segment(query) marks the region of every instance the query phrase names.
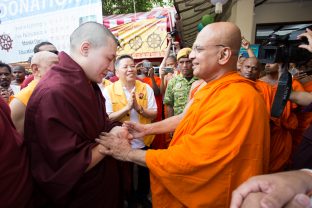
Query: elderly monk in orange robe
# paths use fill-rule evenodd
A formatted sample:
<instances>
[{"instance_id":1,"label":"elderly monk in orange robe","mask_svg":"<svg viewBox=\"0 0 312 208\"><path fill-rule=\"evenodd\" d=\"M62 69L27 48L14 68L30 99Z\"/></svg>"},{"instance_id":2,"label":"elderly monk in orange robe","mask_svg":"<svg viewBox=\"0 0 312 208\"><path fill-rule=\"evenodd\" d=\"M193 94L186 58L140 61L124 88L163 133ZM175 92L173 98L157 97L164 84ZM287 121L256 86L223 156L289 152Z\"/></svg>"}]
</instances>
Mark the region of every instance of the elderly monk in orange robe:
<instances>
[{"instance_id":1,"label":"elderly monk in orange robe","mask_svg":"<svg viewBox=\"0 0 312 208\"><path fill-rule=\"evenodd\" d=\"M41 51L39 52L34 54L32 58L30 67L31 67L34 77L34 80L29 83L27 87L23 88L21 91L14 95L13 94L13 98L10 103L11 113L12 120L18 132L22 135L24 134L24 124L26 107L29 100L34 90L42 76L50 69L53 64L57 64L59 60L57 55L48 51Z\"/></svg>"},{"instance_id":2,"label":"elderly monk in orange robe","mask_svg":"<svg viewBox=\"0 0 312 208\"><path fill-rule=\"evenodd\" d=\"M239 28L232 23L226 22L211 23L198 34L190 57L193 61L194 69L194 75L206 81L207 85L195 94L193 102L176 130L173 138L168 149L164 150L132 150L128 141L106 133L96 140L108 149L101 151L120 160L130 161L146 166L150 169L152 190L153 207L228 207L230 203L231 193L238 185L251 176L267 172L268 168L269 142L269 120L263 100L254 88L254 83L242 77L236 73L237 52L240 46L241 36Z\"/></svg>"}]
</instances>

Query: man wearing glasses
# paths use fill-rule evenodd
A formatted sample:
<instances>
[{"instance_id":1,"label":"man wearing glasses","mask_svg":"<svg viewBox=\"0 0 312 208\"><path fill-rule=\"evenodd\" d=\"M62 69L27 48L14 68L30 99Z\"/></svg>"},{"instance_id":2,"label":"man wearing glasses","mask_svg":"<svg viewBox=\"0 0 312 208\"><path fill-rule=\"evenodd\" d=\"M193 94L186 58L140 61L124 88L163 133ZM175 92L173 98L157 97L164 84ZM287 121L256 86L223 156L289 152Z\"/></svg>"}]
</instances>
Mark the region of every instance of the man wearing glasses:
<instances>
[{"instance_id":1,"label":"man wearing glasses","mask_svg":"<svg viewBox=\"0 0 312 208\"><path fill-rule=\"evenodd\" d=\"M264 102L259 93L255 90L253 82L242 77L236 72L237 53L240 47L241 41L240 29L231 22L219 22L207 25L198 35L195 41L193 49L189 57L192 61L195 76L204 80L207 84L196 93L192 103L176 130L168 149L162 150L135 150L131 148L126 140L118 138L110 134L106 134L96 141L108 148L102 151L120 160L130 161L149 168L151 176L152 199L153 207L230 207L231 193L238 185L251 176L267 172L268 167L269 143L269 120ZM129 131L134 135L138 132L130 127Z\"/></svg>"}]
</instances>

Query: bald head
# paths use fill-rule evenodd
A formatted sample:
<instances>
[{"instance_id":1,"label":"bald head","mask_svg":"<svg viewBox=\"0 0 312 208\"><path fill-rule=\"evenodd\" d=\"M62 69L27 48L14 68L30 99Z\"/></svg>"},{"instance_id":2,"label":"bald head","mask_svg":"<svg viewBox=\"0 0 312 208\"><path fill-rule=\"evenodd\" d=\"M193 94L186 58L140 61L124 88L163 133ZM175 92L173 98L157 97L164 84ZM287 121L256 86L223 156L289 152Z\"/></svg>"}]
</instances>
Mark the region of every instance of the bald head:
<instances>
[{"instance_id":1,"label":"bald head","mask_svg":"<svg viewBox=\"0 0 312 208\"><path fill-rule=\"evenodd\" d=\"M114 35L104 26L101 24L94 22L86 22L78 27L71 35L70 38L70 48L71 52L73 52L78 49L80 48L81 44L85 41L89 42L92 46L96 48L104 46L106 46L107 42L111 39L113 39L116 43L118 46L118 42Z\"/></svg>"},{"instance_id":2,"label":"bald head","mask_svg":"<svg viewBox=\"0 0 312 208\"><path fill-rule=\"evenodd\" d=\"M234 24L230 22L216 22L218 23L214 23L210 24L203 28L204 29L200 32L202 33L210 38L215 41L219 44L230 47L232 50L238 52L240 48L241 44L241 33L239 28Z\"/></svg>"},{"instance_id":3,"label":"bald head","mask_svg":"<svg viewBox=\"0 0 312 208\"><path fill-rule=\"evenodd\" d=\"M240 70L241 75L246 78L254 81L258 79L260 75L261 69L261 68L259 64L258 59L255 57L249 57L244 61Z\"/></svg>"},{"instance_id":4,"label":"bald head","mask_svg":"<svg viewBox=\"0 0 312 208\"><path fill-rule=\"evenodd\" d=\"M240 48L241 42L241 33L239 28L235 24L228 22L216 22L208 25L201 30L196 39L193 46L193 50L191 54L190 53L190 58L193 59L194 71L194 75L205 80L207 82L217 79L221 77L226 73L230 71L235 71L238 57L238 52Z\"/></svg>"},{"instance_id":5,"label":"bald head","mask_svg":"<svg viewBox=\"0 0 312 208\"><path fill-rule=\"evenodd\" d=\"M33 72L35 79L39 79L51 68L53 64L57 64L59 61L59 59L57 55L53 53L46 51L41 51L39 52L34 54L31 61L31 68Z\"/></svg>"}]
</instances>

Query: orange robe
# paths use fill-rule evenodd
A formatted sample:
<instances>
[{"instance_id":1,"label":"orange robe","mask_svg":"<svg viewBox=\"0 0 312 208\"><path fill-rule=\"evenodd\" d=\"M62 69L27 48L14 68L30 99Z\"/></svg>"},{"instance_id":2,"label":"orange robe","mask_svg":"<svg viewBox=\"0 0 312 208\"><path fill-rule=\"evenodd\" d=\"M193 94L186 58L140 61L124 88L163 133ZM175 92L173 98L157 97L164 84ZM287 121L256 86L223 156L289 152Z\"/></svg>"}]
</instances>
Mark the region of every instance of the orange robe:
<instances>
[{"instance_id":1,"label":"orange robe","mask_svg":"<svg viewBox=\"0 0 312 208\"><path fill-rule=\"evenodd\" d=\"M151 148L156 149L163 149L167 148L168 144L166 141L165 136L165 134L157 134L154 139L151 145ZM161 121L162 119L162 112L163 106L162 99L162 95L157 95L159 96L155 96L157 107L157 116L155 120L156 121ZM145 77L144 79L143 77L143 82L147 84L151 87L153 87L152 81L150 77ZM160 87L161 81L160 77L154 76L157 86Z\"/></svg>"},{"instance_id":2,"label":"orange robe","mask_svg":"<svg viewBox=\"0 0 312 208\"><path fill-rule=\"evenodd\" d=\"M293 140L293 152L297 150L296 149L301 142L304 131L309 127L312 120L312 112L301 112L301 109L300 109L296 111L297 121L298 119L298 125L296 129L292 132ZM306 86L303 86L299 81L295 80L293 80L293 84L292 87L294 91L308 91L309 89L306 90ZM295 104L293 104L293 108L295 108L298 106Z\"/></svg>"},{"instance_id":3,"label":"orange robe","mask_svg":"<svg viewBox=\"0 0 312 208\"><path fill-rule=\"evenodd\" d=\"M256 80L256 82L255 86L257 90L261 95L263 98L265 102L267 111L270 118L271 112L271 107L274 99L273 90L272 86L271 86L265 82L264 82L260 80Z\"/></svg>"},{"instance_id":4,"label":"orange robe","mask_svg":"<svg viewBox=\"0 0 312 208\"><path fill-rule=\"evenodd\" d=\"M270 162L270 172L276 172L283 171L285 167L289 162L292 154L295 141L293 134L294 130L298 127L298 120L296 114L292 111L298 106L290 101L288 101L282 114L281 118L271 118L273 122L271 122L271 139ZM294 91L299 91L300 87L300 83L294 79L293 82L292 87ZM273 86L274 96L277 90L277 86Z\"/></svg>"},{"instance_id":5,"label":"orange robe","mask_svg":"<svg viewBox=\"0 0 312 208\"><path fill-rule=\"evenodd\" d=\"M168 207L172 208L181 207L229 207L232 191L251 176L266 173L268 169L269 141L269 120L263 100L253 87L254 82L243 78L234 71L217 80L211 81L195 94L194 101L176 130L173 138L168 149L164 150L148 150L146 154L146 163L150 171L153 207Z\"/></svg>"}]
</instances>

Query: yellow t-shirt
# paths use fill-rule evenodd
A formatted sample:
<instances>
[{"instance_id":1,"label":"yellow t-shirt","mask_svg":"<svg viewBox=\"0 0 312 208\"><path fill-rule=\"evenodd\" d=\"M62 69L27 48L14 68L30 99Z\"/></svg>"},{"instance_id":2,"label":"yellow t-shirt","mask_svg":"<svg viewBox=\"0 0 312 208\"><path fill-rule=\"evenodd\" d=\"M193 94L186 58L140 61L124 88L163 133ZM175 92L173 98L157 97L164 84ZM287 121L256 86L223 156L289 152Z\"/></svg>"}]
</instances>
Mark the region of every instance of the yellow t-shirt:
<instances>
[{"instance_id":1,"label":"yellow t-shirt","mask_svg":"<svg viewBox=\"0 0 312 208\"><path fill-rule=\"evenodd\" d=\"M30 82L27 87L23 89L18 93L15 96L14 94L14 98L16 98L22 102L26 107L28 102L28 101L34 90L39 81L40 80L34 80Z\"/></svg>"}]
</instances>

